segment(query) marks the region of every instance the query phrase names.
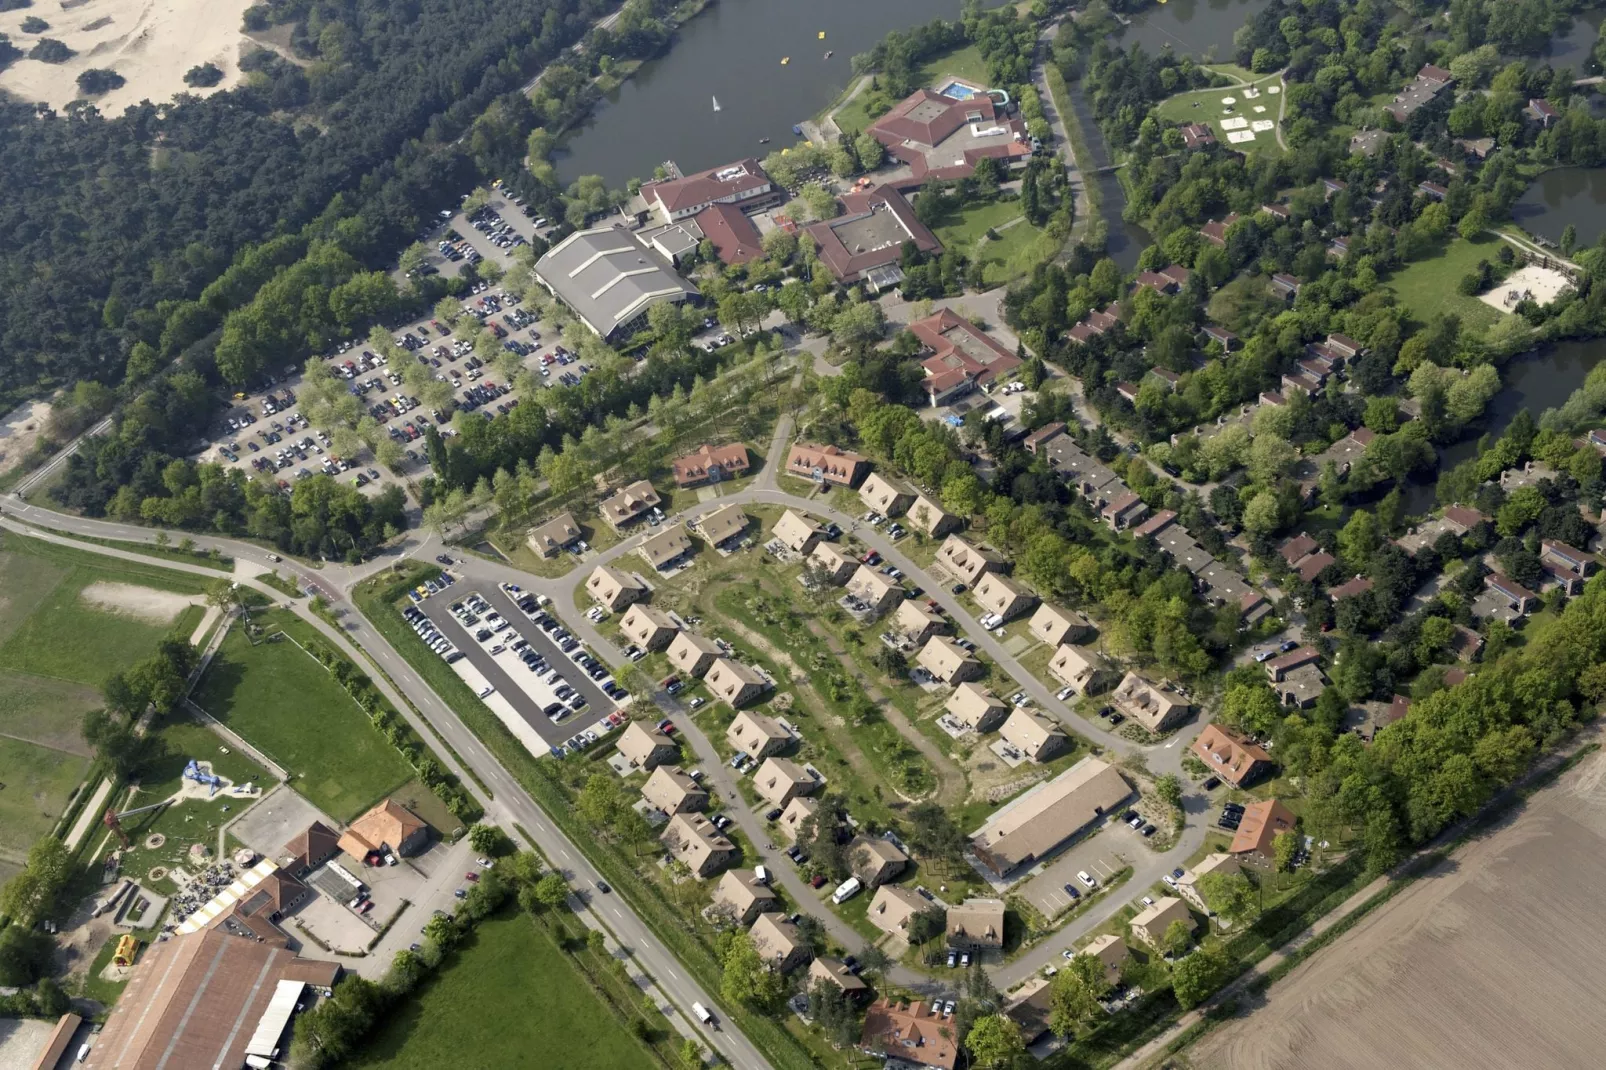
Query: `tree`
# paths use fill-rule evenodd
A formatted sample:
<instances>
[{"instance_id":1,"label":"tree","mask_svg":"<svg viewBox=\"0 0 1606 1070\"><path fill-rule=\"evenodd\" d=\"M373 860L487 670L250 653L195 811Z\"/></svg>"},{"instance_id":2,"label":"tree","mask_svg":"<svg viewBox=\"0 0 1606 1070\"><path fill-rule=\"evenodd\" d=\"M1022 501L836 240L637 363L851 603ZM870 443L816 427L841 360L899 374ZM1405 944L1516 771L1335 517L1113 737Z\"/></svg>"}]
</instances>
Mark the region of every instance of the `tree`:
<instances>
[{"instance_id":1,"label":"tree","mask_svg":"<svg viewBox=\"0 0 1606 1070\"><path fill-rule=\"evenodd\" d=\"M1186 953L1193 942L1193 928L1190 920L1178 919L1170 924L1163 935L1163 943L1167 952L1174 957Z\"/></svg>"},{"instance_id":2,"label":"tree","mask_svg":"<svg viewBox=\"0 0 1606 1070\"><path fill-rule=\"evenodd\" d=\"M535 884L535 898L546 909L555 909L566 904L569 893L569 886L561 875L555 872L546 874Z\"/></svg>"},{"instance_id":3,"label":"tree","mask_svg":"<svg viewBox=\"0 0 1606 1070\"><path fill-rule=\"evenodd\" d=\"M1286 830L1275 834L1273 841L1274 867L1278 871L1287 871L1298 849L1300 840L1298 833L1294 830Z\"/></svg>"},{"instance_id":4,"label":"tree","mask_svg":"<svg viewBox=\"0 0 1606 1070\"><path fill-rule=\"evenodd\" d=\"M729 1002L748 1005L756 1009L765 1010L774 1008L784 993L784 978L761 959L750 935L744 932L737 932L729 935L729 942L722 959L721 995Z\"/></svg>"},{"instance_id":5,"label":"tree","mask_svg":"<svg viewBox=\"0 0 1606 1070\"><path fill-rule=\"evenodd\" d=\"M506 849L509 842L505 833L498 826L486 824L475 824L469 831L470 844L477 853L492 856L501 855Z\"/></svg>"},{"instance_id":6,"label":"tree","mask_svg":"<svg viewBox=\"0 0 1606 1070\"><path fill-rule=\"evenodd\" d=\"M1196 1006L1216 990L1224 978L1226 965L1214 950L1201 949L1174 964L1172 977L1173 989L1180 1006L1187 1010Z\"/></svg>"},{"instance_id":7,"label":"tree","mask_svg":"<svg viewBox=\"0 0 1606 1070\"><path fill-rule=\"evenodd\" d=\"M1025 1047L1017 1022L1003 1014L990 1014L977 1019L972 1026L964 1043L972 1054L974 1065L982 1070L1004 1070L1013 1066L1025 1055Z\"/></svg>"},{"instance_id":8,"label":"tree","mask_svg":"<svg viewBox=\"0 0 1606 1070\"><path fill-rule=\"evenodd\" d=\"M1211 872L1199 880L1199 888L1205 900L1215 912L1230 924L1234 924L1250 915L1255 905L1255 890L1248 878L1240 873L1230 873Z\"/></svg>"},{"instance_id":9,"label":"tree","mask_svg":"<svg viewBox=\"0 0 1606 1070\"><path fill-rule=\"evenodd\" d=\"M1182 805L1182 788L1179 778L1174 774L1166 774L1157 779L1155 786L1155 794L1170 807L1180 810Z\"/></svg>"},{"instance_id":10,"label":"tree","mask_svg":"<svg viewBox=\"0 0 1606 1070\"><path fill-rule=\"evenodd\" d=\"M99 759L108 762L118 778L129 778L148 762L161 745L160 738L154 735L142 736L135 731L133 718L97 709L85 715L82 728L84 739L94 750Z\"/></svg>"},{"instance_id":11,"label":"tree","mask_svg":"<svg viewBox=\"0 0 1606 1070\"><path fill-rule=\"evenodd\" d=\"M1073 1036L1079 1027L1099 1017L1103 1013L1099 1001L1111 989L1105 964L1093 954L1081 953L1074 956L1052 981L1050 995L1050 1029L1061 1038Z\"/></svg>"}]
</instances>

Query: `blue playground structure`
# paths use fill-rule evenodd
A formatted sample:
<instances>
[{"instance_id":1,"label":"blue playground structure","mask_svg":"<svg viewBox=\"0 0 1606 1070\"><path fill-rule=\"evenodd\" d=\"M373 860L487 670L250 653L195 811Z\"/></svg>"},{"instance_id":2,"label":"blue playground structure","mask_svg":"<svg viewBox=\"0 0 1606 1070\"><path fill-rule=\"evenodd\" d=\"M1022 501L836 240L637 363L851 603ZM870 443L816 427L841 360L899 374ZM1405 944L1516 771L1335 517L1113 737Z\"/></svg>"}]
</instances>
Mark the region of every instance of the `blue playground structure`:
<instances>
[{"instance_id":1,"label":"blue playground structure","mask_svg":"<svg viewBox=\"0 0 1606 1070\"><path fill-rule=\"evenodd\" d=\"M202 771L196 760L191 759L186 766L182 778L210 786L209 796L214 795L217 789L223 785L223 781L214 774Z\"/></svg>"}]
</instances>

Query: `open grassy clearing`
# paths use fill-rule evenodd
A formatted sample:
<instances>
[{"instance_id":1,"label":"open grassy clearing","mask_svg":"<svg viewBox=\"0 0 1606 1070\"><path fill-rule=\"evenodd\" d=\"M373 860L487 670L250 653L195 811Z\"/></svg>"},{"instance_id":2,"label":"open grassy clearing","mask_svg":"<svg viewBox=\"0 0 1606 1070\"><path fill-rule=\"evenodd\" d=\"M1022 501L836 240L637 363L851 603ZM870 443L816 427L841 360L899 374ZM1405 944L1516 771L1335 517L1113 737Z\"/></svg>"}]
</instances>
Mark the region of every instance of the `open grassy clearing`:
<instances>
[{"instance_id":1,"label":"open grassy clearing","mask_svg":"<svg viewBox=\"0 0 1606 1070\"><path fill-rule=\"evenodd\" d=\"M366 1043L364 1056L344 1065L352 1070L433 1070L453 1066L510 1067L537 1064L549 1070L625 1070L656 1065L640 1043L621 1027L607 1005L574 974L572 965L527 916L504 914L485 920L461 948L448 955L439 972L396 1009Z\"/></svg>"},{"instance_id":2,"label":"open grassy clearing","mask_svg":"<svg viewBox=\"0 0 1606 1070\"><path fill-rule=\"evenodd\" d=\"M84 756L0 736L0 838L0 855L18 862L37 839L49 833L63 813L68 799L87 771L91 760Z\"/></svg>"},{"instance_id":3,"label":"open grassy clearing","mask_svg":"<svg viewBox=\"0 0 1606 1070\"><path fill-rule=\"evenodd\" d=\"M80 726L83 715L103 704L99 690L91 686L15 672L0 672L0 734L87 756L91 751L81 736Z\"/></svg>"},{"instance_id":4,"label":"open grassy clearing","mask_svg":"<svg viewBox=\"0 0 1606 1070\"><path fill-rule=\"evenodd\" d=\"M233 627L195 692L194 701L213 716L251 742L292 774L291 786L336 820L349 821L395 788L413 779L413 770L322 664L289 640L266 641L261 637L282 631L305 643L312 631L291 614L279 610L255 614L253 624L261 630L255 645L244 624Z\"/></svg>"},{"instance_id":5,"label":"open grassy clearing","mask_svg":"<svg viewBox=\"0 0 1606 1070\"><path fill-rule=\"evenodd\" d=\"M1462 277L1477 270L1479 260L1494 261L1502 242L1492 234L1485 233L1473 241L1456 237L1449 241L1433 256L1412 262L1388 278L1386 283L1417 324L1424 325L1440 312L1457 314L1466 328L1486 328L1498 320L1503 314L1474 296L1463 295L1456 286Z\"/></svg>"},{"instance_id":6,"label":"open grassy clearing","mask_svg":"<svg viewBox=\"0 0 1606 1070\"><path fill-rule=\"evenodd\" d=\"M1234 144L1227 139L1230 132L1222 127L1222 120L1238 118L1252 123L1263 120L1275 122L1281 105L1280 94L1267 93L1268 88L1279 86L1278 75L1260 77L1249 87L1218 87L1180 93L1161 102L1156 108L1156 114L1162 119L1175 124L1204 123L1211 127L1219 143L1234 150L1281 154L1274 128L1255 133L1254 140ZM1255 88L1259 95L1253 98L1245 98L1244 88ZM1226 96L1234 99L1229 113L1222 101ZM1254 111L1256 107L1265 108L1260 112ZM1247 125L1239 129L1251 130Z\"/></svg>"}]
</instances>

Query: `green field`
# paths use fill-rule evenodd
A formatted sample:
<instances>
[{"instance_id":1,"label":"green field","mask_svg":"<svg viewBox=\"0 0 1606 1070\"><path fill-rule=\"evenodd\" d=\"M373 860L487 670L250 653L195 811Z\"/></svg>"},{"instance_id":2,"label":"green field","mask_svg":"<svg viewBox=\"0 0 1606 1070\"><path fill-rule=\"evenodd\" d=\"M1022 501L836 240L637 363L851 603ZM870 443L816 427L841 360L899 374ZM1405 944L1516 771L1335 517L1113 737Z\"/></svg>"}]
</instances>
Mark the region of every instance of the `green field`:
<instances>
[{"instance_id":1,"label":"green field","mask_svg":"<svg viewBox=\"0 0 1606 1070\"><path fill-rule=\"evenodd\" d=\"M998 285L1028 273L1037 262L1053 255L1058 249L1043 251L1037 248L1041 240L1046 240L1044 232L1024 220L1019 200L997 200L968 206L958 213L950 213L932 229L945 248L955 250L982 263L987 286ZM984 237L990 229L997 235L996 240Z\"/></svg>"},{"instance_id":2,"label":"green field","mask_svg":"<svg viewBox=\"0 0 1606 1070\"><path fill-rule=\"evenodd\" d=\"M1240 118L1251 122L1265 120L1275 121L1281 105L1280 95L1267 93L1265 89L1279 85L1278 75L1270 75L1254 83L1261 93L1256 99L1245 99L1243 87L1218 87L1181 93L1162 101L1155 110L1161 119L1176 124L1201 122L1210 125L1221 145L1235 150L1279 154L1283 151L1278 143L1275 128L1256 133L1253 141L1233 145L1228 139L1228 131L1220 127L1223 119ZM1222 97L1232 97L1235 101L1229 114L1223 109ZM1265 108L1264 112L1253 111L1256 106Z\"/></svg>"},{"instance_id":3,"label":"green field","mask_svg":"<svg viewBox=\"0 0 1606 1070\"><path fill-rule=\"evenodd\" d=\"M0 857L16 862L21 860L35 841L49 833L61 816L71 792L81 781L90 763L88 757L0 736L0 827Z\"/></svg>"},{"instance_id":4,"label":"green field","mask_svg":"<svg viewBox=\"0 0 1606 1070\"><path fill-rule=\"evenodd\" d=\"M540 1066L545 1070L628 1070L656 1065L604 1004L580 978L551 940L524 915L503 915L484 921L461 949L449 955L440 972L392 1012L381 1028L365 1043L365 1054L345 1067L433 1070L462 1066L493 1067Z\"/></svg>"},{"instance_id":5,"label":"green field","mask_svg":"<svg viewBox=\"0 0 1606 1070\"><path fill-rule=\"evenodd\" d=\"M1476 297L1462 294L1456 286L1461 278L1475 270L1480 259L1493 261L1501 246L1501 240L1486 232L1473 242L1457 236L1432 257L1410 263L1387 279L1386 283L1416 322L1424 324L1439 312L1458 314L1464 327L1483 329L1493 324L1504 314Z\"/></svg>"},{"instance_id":6,"label":"green field","mask_svg":"<svg viewBox=\"0 0 1606 1070\"><path fill-rule=\"evenodd\" d=\"M222 723L233 729L293 775L292 787L334 819L347 822L414 776L413 770L321 664L290 640L252 643L241 626L233 628L197 688L193 700ZM253 617L266 635L281 629L305 643L312 630L284 611L270 611Z\"/></svg>"}]
</instances>

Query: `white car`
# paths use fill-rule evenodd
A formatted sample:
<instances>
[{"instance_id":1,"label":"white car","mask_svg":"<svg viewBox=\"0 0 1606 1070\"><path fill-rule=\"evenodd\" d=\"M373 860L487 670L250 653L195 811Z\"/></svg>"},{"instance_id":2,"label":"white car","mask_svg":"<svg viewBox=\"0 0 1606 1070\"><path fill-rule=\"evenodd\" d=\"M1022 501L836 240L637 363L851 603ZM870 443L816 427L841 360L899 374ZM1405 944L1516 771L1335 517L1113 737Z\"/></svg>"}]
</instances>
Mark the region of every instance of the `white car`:
<instances>
[{"instance_id":1,"label":"white car","mask_svg":"<svg viewBox=\"0 0 1606 1070\"><path fill-rule=\"evenodd\" d=\"M1093 877L1085 871L1078 871L1077 878L1082 884L1088 888L1095 888L1097 883Z\"/></svg>"},{"instance_id":2,"label":"white car","mask_svg":"<svg viewBox=\"0 0 1606 1070\"><path fill-rule=\"evenodd\" d=\"M1056 693L1056 699L1063 702L1074 694L1074 687L1066 686Z\"/></svg>"}]
</instances>

